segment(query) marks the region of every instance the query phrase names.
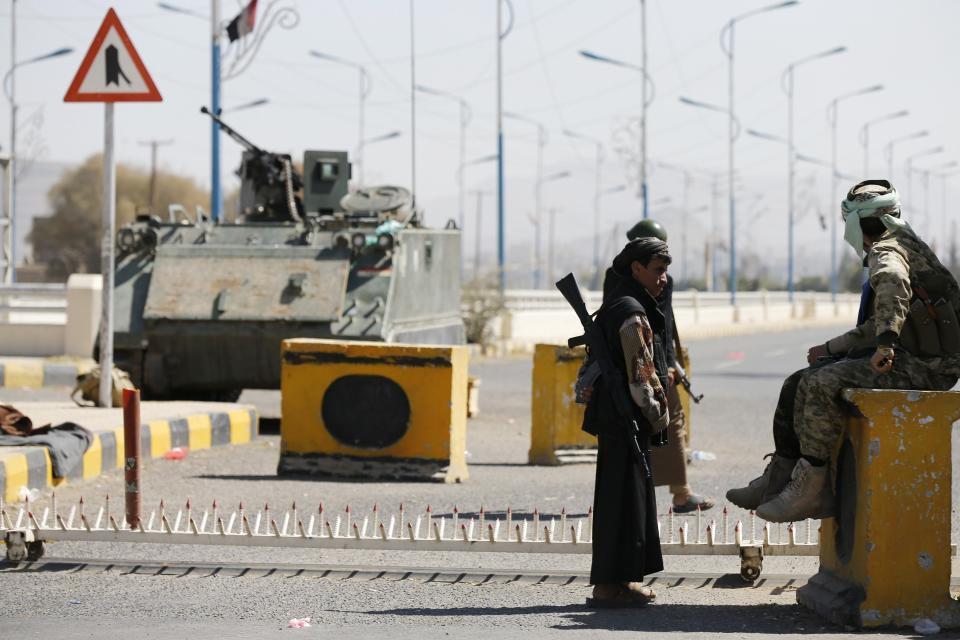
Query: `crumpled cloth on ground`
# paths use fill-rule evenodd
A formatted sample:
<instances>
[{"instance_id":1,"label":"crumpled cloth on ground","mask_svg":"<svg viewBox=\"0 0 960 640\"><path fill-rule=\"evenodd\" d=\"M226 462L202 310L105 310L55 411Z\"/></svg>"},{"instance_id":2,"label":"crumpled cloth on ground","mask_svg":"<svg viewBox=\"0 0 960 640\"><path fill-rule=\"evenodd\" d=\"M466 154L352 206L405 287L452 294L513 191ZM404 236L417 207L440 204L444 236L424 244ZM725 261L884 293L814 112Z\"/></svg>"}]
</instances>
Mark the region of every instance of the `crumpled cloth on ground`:
<instances>
[{"instance_id":1,"label":"crumpled cloth on ground","mask_svg":"<svg viewBox=\"0 0 960 640\"><path fill-rule=\"evenodd\" d=\"M48 448L52 466L52 476L56 478L66 477L77 465L82 463L83 455L93 441L94 436L89 430L73 422L66 422L53 426L46 426L31 430L25 435L10 435L4 432L0 432L0 446L44 446Z\"/></svg>"}]
</instances>

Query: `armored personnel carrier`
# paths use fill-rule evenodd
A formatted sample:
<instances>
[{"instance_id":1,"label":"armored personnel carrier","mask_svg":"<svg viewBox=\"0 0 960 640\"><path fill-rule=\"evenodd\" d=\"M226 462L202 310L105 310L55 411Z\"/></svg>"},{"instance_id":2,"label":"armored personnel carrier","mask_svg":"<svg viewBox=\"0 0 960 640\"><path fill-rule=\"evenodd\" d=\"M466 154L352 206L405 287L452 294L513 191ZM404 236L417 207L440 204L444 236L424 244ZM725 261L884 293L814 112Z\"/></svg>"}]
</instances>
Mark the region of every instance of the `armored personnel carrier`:
<instances>
[{"instance_id":1,"label":"armored personnel carrier","mask_svg":"<svg viewBox=\"0 0 960 640\"><path fill-rule=\"evenodd\" d=\"M349 194L350 165L346 151L305 151L302 176L295 170L289 155L268 152L253 144L204 108L223 130L245 148L240 169L241 186L238 216L230 222L215 223L203 218L181 219L141 216L118 231L115 289L115 363L129 372L146 397L234 400L243 388L280 388L280 341L291 336L410 343L463 344L464 329L460 314L460 232L451 225L444 229L425 229L406 189L388 186L361 189Z\"/></svg>"}]
</instances>

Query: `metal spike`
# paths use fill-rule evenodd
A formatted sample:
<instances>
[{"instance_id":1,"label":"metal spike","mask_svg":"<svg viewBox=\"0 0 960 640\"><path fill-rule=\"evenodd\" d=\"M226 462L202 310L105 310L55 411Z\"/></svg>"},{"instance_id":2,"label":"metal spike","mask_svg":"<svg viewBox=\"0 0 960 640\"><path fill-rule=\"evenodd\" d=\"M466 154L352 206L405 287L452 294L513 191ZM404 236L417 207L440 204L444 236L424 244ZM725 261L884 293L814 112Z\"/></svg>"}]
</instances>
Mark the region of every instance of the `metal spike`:
<instances>
[{"instance_id":1,"label":"metal spike","mask_svg":"<svg viewBox=\"0 0 960 640\"><path fill-rule=\"evenodd\" d=\"M216 525L216 531L221 535L226 535L226 532L222 518L218 516L215 521ZM231 522L232 525L232 519Z\"/></svg>"},{"instance_id":2,"label":"metal spike","mask_svg":"<svg viewBox=\"0 0 960 640\"><path fill-rule=\"evenodd\" d=\"M750 538L752 544L756 541L756 516L755 511L751 510L750 512Z\"/></svg>"},{"instance_id":3,"label":"metal spike","mask_svg":"<svg viewBox=\"0 0 960 640\"><path fill-rule=\"evenodd\" d=\"M515 526L516 534L516 542L521 544L524 540L523 539L523 535L525 535L521 532L521 528L519 524Z\"/></svg>"},{"instance_id":4,"label":"metal spike","mask_svg":"<svg viewBox=\"0 0 960 640\"><path fill-rule=\"evenodd\" d=\"M473 540L474 534L475 519L471 518L469 524L469 529L468 531L470 540Z\"/></svg>"},{"instance_id":5,"label":"metal spike","mask_svg":"<svg viewBox=\"0 0 960 640\"><path fill-rule=\"evenodd\" d=\"M361 533L356 523L353 523L352 528L355 540L360 540L361 538Z\"/></svg>"},{"instance_id":6,"label":"metal spike","mask_svg":"<svg viewBox=\"0 0 960 640\"><path fill-rule=\"evenodd\" d=\"M422 516L418 515L415 521L414 528L415 535L419 537L420 533L420 525L421 527Z\"/></svg>"},{"instance_id":7,"label":"metal spike","mask_svg":"<svg viewBox=\"0 0 960 640\"><path fill-rule=\"evenodd\" d=\"M338 514L335 519L334 532L334 536L332 537L339 537L340 532L341 520L341 516Z\"/></svg>"},{"instance_id":8,"label":"metal spike","mask_svg":"<svg viewBox=\"0 0 960 640\"><path fill-rule=\"evenodd\" d=\"M100 529L100 526L102 519L104 511L102 505L98 510L95 522L93 528L96 529ZM18 528L19 526L19 518L18 520ZM22 515L22 509L21 512Z\"/></svg>"},{"instance_id":9,"label":"metal spike","mask_svg":"<svg viewBox=\"0 0 960 640\"><path fill-rule=\"evenodd\" d=\"M455 504L453 508L452 527L455 532L458 528L459 512L458 508Z\"/></svg>"},{"instance_id":10,"label":"metal spike","mask_svg":"<svg viewBox=\"0 0 960 640\"><path fill-rule=\"evenodd\" d=\"M290 520L290 512L284 514L284 517L282 523L281 533L286 536L287 530Z\"/></svg>"},{"instance_id":11,"label":"metal spike","mask_svg":"<svg viewBox=\"0 0 960 640\"><path fill-rule=\"evenodd\" d=\"M47 507L45 507L42 515L41 522L41 526L42 528L46 528L46 524L50 509Z\"/></svg>"},{"instance_id":12,"label":"metal spike","mask_svg":"<svg viewBox=\"0 0 960 640\"><path fill-rule=\"evenodd\" d=\"M551 537L550 528L546 526L543 527L544 531L544 542L548 544L552 543L551 542Z\"/></svg>"},{"instance_id":13,"label":"metal spike","mask_svg":"<svg viewBox=\"0 0 960 640\"><path fill-rule=\"evenodd\" d=\"M313 537L313 530L315 523L315 515L311 514L308 523L307 531L307 535Z\"/></svg>"},{"instance_id":14,"label":"metal spike","mask_svg":"<svg viewBox=\"0 0 960 640\"><path fill-rule=\"evenodd\" d=\"M743 535L743 527L742 522L738 520L735 525L734 530L735 542L738 547L742 547L744 542Z\"/></svg>"},{"instance_id":15,"label":"metal spike","mask_svg":"<svg viewBox=\"0 0 960 640\"><path fill-rule=\"evenodd\" d=\"M395 524L395 518L392 514L389 522L388 533L388 537L392 538Z\"/></svg>"},{"instance_id":16,"label":"metal spike","mask_svg":"<svg viewBox=\"0 0 960 640\"><path fill-rule=\"evenodd\" d=\"M230 516L228 524L226 528L226 533L231 533L237 516L237 512L233 512ZM222 523L222 517L217 519Z\"/></svg>"},{"instance_id":17,"label":"metal spike","mask_svg":"<svg viewBox=\"0 0 960 640\"><path fill-rule=\"evenodd\" d=\"M379 526L379 531L381 539L385 541L388 539L387 533L385 529L383 524L381 523Z\"/></svg>"},{"instance_id":18,"label":"metal spike","mask_svg":"<svg viewBox=\"0 0 960 640\"><path fill-rule=\"evenodd\" d=\"M345 508L345 527L347 531L351 531L351 524L352 520L351 511L348 503Z\"/></svg>"},{"instance_id":19,"label":"metal spike","mask_svg":"<svg viewBox=\"0 0 960 640\"><path fill-rule=\"evenodd\" d=\"M494 525L487 525L488 529L488 540L491 544L495 542L495 534L493 526Z\"/></svg>"},{"instance_id":20,"label":"metal spike","mask_svg":"<svg viewBox=\"0 0 960 640\"><path fill-rule=\"evenodd\" d=\"M533 528L535 539L534 537L534 542L539 541L539 525L540 517L539 510L535 506L533 514Z\"/></svg>"},{"instance_id":21,"label":"metal spike","mask_svg":"<svg viewBox=\"0 0 960 640\"><path fill-rule=\"evenodd\" d=\"M722 513L723 543L726 544L728 543L728 509L726 505L725 505Z\"/></svg>"},{"instance_id":22,"label":"metal spike","mask_svg":"<svg viewBox=\"0 0 960 640\"><path fill-rule=\"evenodd\" d=\"M378 505L375 503L372 510L373 516L373 529L375 532L378 528L380 523L379 518L379 512Z\"/></svg>"},{"instance_id":23,"label":"metal spike","mask_svg":"<svg viewBox=\"0 0 960 640\"><path fill-rule=\"evenodd\" d=\"M369 517L365 516L362 522L362 525L360 533L361 533L361 537L366 537L366 533L368 525L368 518Z\"/></svg>"},{"instance_id":24,"label":"metal spike","mask_svg":"<svg viewBox=\"0 0 960 640\"><path fill-rule=\"evenodd\" d=\"M493 534L495 540L498 536L501 522L499 518L497 518L496 522L495 520L495 525L493 529Z\"/></svg>"},{"instance_id":25,"label":"metal spike","mask_svg":"<svg viewBox=\"0 0 960 640\"><path fill-rule=\"evenodd\" d=\"M174 522L173 529L174 532L178 532L182 516L182 511L178 510L176 517Z\"/></svg>"},{"instance_id":26,"label":"metal spike","mask_svg":"<svg viewBox=\"0 0 960 640\"><path fill-rule=\"evenodd\" d=\"M156 512L151 511L149 518L149 520L147 526L147 530L152 530L154 521L155 520ZM70 518L72 521L73 514L72 510L71 513Z\"/></svg>"},{"instance_id":27,"label":"metal spike","mask_svg":"<svg viewBox=\"0 0 960 640\"><path fill-rule=\"evenodd\" d=\"M416 539L412 524L408 523L408 537L411 542L417 541L416 540Z\"/></svg>"},{"instance_id":28,"label":"metal spike","mask_svg":"<svg viewBox=\"0 0 960 640\"><path fill-rule=\"evenodd\" d=\"M470 535L467 530L466 525L460 525L462 540L465 542L470 542Z\"/></svg>"},{"instance_id":29,"label":"metal spike","mask_svg":"<svg viewBox=\"0 0 960 640\"><path fill-rule=\"evenodd\" d=\"M579 537L578 532L578 528L580 527L575 527L571 526L571 543L575 545L579 543L578 539Z\"/></svg>"},{"instance_id":30,"label":"metal spike","mask_svg":"<svg viewBox=\"0 0 960 640\"><path fill-rule=\"evenodd\" d=\"M442 539L441 528L437 523L433 523L433 528L434 540L439 543ZM442 525L442 519L441 522Z\"/></svg>"}]
</instances>

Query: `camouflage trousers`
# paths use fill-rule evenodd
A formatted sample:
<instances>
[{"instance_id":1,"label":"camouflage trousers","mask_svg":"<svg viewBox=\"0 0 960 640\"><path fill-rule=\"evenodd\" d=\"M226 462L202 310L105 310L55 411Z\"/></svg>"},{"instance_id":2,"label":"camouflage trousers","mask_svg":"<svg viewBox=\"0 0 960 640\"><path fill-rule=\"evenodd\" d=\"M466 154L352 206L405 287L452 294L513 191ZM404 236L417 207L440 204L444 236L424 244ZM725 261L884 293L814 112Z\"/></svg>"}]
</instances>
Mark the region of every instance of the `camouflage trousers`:
<instances>
[{"instance_id":1,"label":"camouflage trousers","mask_svg":"<svg viewBox=\"0 0 960 640\"><path fill-rule=\"evenodd\" d=\"M939 373L922 360L898 348L893 369L889 373L879 374L872 370L868 357L819 363L796 372L785 380L774 416L773 429L777 454L794 460L804 455L826 460L830 458L848 415L841 394L844 388L947 390L953 387L958 378Z\"/></svg>"}]
</instances>

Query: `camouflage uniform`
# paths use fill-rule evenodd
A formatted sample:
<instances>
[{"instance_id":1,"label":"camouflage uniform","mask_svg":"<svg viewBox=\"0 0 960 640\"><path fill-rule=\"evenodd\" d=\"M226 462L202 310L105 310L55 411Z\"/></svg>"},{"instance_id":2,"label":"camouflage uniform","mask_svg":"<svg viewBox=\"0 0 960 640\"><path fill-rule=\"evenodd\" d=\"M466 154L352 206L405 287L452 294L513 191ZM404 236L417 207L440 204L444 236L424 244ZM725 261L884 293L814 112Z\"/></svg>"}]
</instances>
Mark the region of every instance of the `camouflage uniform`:
<instances>
[{"instance_id":1,"label":"camouflage uniform","mask_svg":"<svg viewBox=\"0 0 960 640\"><path fill-rule=\"evenodd\" d=\"M905 233L886 232L871 248L867 258L870 285L874 293L867 319L854 329L827 342L827 351L839 360L821 362L791 375L784 383L774 420L774 434L778 454L788 458L798 458L801 454L829 460L847 415L841 403L841 389L852 387L892 389L947 390L954 386L960 373L960 353L930 355L910 352L919 350L907 341L907 322L915 287L922 287L938 298L942 297L954 310L960 311L960 287L929 247L922 241ZM892 334L899 337L893 369L886 373L876 373L869 364L878 344L878 337Z\"/></svg>"}]
</instances>

